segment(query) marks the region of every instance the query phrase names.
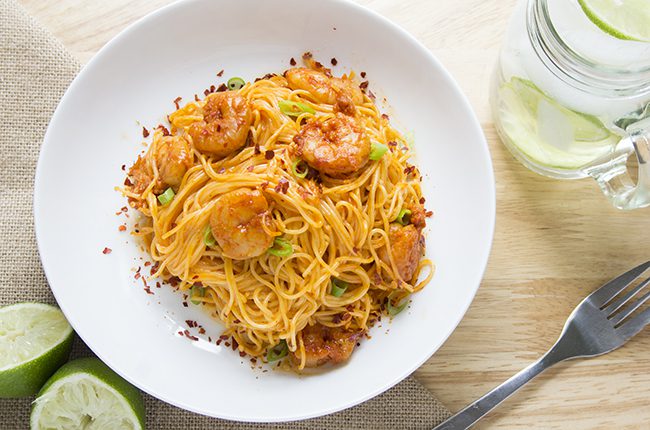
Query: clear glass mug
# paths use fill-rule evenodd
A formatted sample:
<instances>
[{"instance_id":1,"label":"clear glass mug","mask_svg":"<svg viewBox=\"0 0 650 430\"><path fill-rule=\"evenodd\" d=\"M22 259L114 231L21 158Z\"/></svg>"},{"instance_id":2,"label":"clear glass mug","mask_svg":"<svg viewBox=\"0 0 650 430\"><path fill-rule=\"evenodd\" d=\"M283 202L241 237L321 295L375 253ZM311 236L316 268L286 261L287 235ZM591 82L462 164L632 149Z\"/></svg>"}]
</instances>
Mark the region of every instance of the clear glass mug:
<instances>
[{"instance_id":1,"label":"clear glass mug","mask_svg":"<svg viewBox=\"0 0 650 430\"><path fill-rule=\"evenodd\" d=\"M576 0L519 0L504 43L492 84L491 104L497 130L504 143L516 158L533 171L553 178L570 179L593 177L614 206L620 209L633 209L650 206L650 43L618 39L606 33L590 21ZM628 168L630 156L635 156L638 162L637 181L633 181Z\"/></svg>"}]
</instances>

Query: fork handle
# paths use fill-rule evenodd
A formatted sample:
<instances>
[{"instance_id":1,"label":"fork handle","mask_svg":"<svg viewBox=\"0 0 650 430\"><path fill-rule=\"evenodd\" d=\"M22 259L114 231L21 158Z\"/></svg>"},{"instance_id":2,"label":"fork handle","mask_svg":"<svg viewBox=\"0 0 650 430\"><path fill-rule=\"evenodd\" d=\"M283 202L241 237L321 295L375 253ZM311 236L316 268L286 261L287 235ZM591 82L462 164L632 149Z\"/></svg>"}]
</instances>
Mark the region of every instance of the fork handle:
<instances>
[{"instance_id":1,"label":"fork handle","mask_svg":"<svg viewBox=\"0 0 650 430\"><path fill-rule=\"evenodd\" d=\"M539 359L512 377L454 415L433 429L434 430L463 430L467 429L473 425L493 409L513 394L525 384L544 371L555 364L567 358L560 356L555 348L553 348Z\"/></svg>"}]
</instances>

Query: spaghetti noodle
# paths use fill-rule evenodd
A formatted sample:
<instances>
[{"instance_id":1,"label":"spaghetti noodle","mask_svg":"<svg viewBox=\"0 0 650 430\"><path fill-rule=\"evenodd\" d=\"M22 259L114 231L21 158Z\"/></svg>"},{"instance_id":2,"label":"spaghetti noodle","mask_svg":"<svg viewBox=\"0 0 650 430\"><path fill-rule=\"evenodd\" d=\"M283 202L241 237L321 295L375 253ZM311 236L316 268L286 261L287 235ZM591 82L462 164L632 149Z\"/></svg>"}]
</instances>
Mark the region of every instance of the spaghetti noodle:
<instances>
[{"instance_id":1,"label":"spaghetti noodle","mask_svg":"<svg viewBox=\"0 0 650 430\"><path fill-rule=\"evenodd\" d=\"M194 302L203 304L226 325L226 335L234 337L240 351L270 362L281 359L296 369L346 361L360 338L384 313L397 314L408 301L410 294L423 288L433 275L433 263L422 258L424 246L422 231L426 218L418 168L408 163L412 155L407 140L390 125L369 96L359 90L353 75L337 78L307 55L307 68L291 68L283 76L269 75L254 82L224 87L169 114L170 129L160 126L154 131L148 151L133 164L122 192L143 215L138 231L157 266L157 274L168 280L173 277Z\"/></svg>"}]
</instances>

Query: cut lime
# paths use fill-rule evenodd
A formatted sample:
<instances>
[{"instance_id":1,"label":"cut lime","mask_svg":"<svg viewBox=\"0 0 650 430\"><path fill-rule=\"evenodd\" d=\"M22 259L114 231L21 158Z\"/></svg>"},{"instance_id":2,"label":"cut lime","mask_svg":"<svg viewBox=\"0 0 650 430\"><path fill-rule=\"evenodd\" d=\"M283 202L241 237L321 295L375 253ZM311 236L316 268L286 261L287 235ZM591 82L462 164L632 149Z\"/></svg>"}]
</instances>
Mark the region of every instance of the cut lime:
<instances>
[{"instance_id":1,"label":"cut lime","mask_svg":"<svg viewBox=\"0 0 650 430\"><path fill-rule=\"evenodd\" d=\"M620 39L650 42L650 0L579 0L580 5L590 20L602 30L611 35Z\"/></svg>"},{"instance_id":2,"label":"cut lime","mask_svg":"<svg viewBox=\"0 0 650 430\"><path fill-rule=\"evenodd\" d=\"M126 430L145 429L145 408L140 392L96 358L83 358L69 362L59 369L47 382L39 394L33 405L30 421L31 430L74 430L78 429L95 430Z\"/></svg>"},{"instance_id":3,"label":"cut lime","mask_svg":"<svg viewBox=\"0 0 650 430\"><path fill-rule=\"evenodd\" d=\"M546 95L530 81L515 77L500 87L498 113L500 125L508 140L532 161L547 167L562 169L576 169L611 151L618 139L596 117L572 111Z\"/></svg>"},{"instance_id":4,"label":"cut lime","mask_svg":"<svg viewBox=\"0 0 650 430\"><path fill-rule=\"evenodd\" d=\"M67 359L72 345L73 331L63 314L58 308L49 305L37 303L20 303L0 308L0 397L24 397L36 394L46 381Z\"/></svg>"}]
</instances>

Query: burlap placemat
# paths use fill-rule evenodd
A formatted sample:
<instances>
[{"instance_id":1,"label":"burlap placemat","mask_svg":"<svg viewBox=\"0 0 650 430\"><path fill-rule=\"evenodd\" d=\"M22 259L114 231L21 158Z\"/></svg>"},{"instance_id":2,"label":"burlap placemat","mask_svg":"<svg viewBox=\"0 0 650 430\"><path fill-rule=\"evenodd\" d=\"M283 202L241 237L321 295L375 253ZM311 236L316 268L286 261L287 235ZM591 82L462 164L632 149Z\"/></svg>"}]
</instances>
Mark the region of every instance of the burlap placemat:
<instances>
[{"instance_id":1,"label":"burlap placemat","mask_svg":"<svg viewBox=\"0 0 650 430\"><path fill-rule=\"evenodd\" d=\"M79 64L56 39L31 18L14 0L0 0L0 260L0 306L20 301L35 301L55 303L40 264L33 229L32 200L33 179L41 142L50 117L63 93L80 68ZM151 429L416 429L430 429L450 414L428 391L412 378L408 379L385 393L361 405L339 413L316 419L284 424L249 424L225 421L202 416L179 409L146 395L147 427ZM0 399L0 428L4 430L22 430L28 427L31 398L25 399ZM77 338L72 357L92 355L91 351Z\"/></svg>"}]
</instances>

